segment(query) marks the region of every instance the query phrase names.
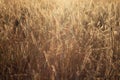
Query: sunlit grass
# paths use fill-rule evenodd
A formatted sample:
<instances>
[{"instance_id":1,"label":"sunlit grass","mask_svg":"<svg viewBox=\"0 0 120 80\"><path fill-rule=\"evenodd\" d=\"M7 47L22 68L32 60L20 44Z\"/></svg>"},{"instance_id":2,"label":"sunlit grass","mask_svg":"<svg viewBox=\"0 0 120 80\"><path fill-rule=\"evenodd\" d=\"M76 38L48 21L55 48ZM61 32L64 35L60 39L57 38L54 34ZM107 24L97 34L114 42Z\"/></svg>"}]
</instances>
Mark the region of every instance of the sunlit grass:
<instances>
[{"instance_id":1,"label":"sunlit grass","mask_svg":"<svg viewBox=\"0 0 120 80\"><path fill-rule=\"evenodd\" d=\"M86 0L30 0L32 1L26 0L10 0L9 2L6 0L0 0L0 80L119 80L120 78L120 53L119 55L120 49L120 40L119 42L120 36L120 4L119 2L107 0L108 1Z\"/></svg>"}]
</instances>

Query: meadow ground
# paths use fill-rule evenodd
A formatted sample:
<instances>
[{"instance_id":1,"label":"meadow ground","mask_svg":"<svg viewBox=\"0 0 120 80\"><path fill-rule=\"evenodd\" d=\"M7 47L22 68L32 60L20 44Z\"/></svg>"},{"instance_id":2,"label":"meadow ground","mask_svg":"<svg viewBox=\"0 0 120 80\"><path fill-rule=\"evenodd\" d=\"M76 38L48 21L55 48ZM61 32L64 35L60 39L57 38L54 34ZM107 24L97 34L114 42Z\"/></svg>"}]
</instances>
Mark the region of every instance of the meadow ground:
<instances>
[{"instance_id":1,"label":"meadow ground","mask_svg":"<svg viewBox=\"0 0 120 80\"><path fill-rule=\"evenodd\" d=\"M0 80L120 80L120 2L117 0L111 1L113 0L106 0L108 1L100 0L102 1L92 0L88 1L88 0L40 0L9 0L9 2L6 0L0 0Z\"/></svg>"}]
</instances>

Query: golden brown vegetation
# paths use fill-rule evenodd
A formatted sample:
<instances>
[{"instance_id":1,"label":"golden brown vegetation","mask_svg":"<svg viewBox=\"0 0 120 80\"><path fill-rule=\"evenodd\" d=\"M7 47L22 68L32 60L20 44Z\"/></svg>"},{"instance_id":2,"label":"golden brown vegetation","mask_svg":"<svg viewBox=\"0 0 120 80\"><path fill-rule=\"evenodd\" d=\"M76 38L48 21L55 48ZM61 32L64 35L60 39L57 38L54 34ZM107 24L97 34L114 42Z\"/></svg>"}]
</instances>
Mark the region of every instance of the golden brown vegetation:
<instances>
[{"instance_id":1,"label":"golden brown vegetation","mask_svg":"<svg viewBox=\"0 0 120 80\"><path fill-rule=\"evenodd\" d=\"M6 0L0 0L0 80L119 80L120 78L120 3L115 1L115 2L110 1L105 3L92 1L90 2L84 0L84 1L75 0L73 3L69 3L69 6L65 6L63 3L59 4L54 0L9 0L9 2Z\"/></svg>"}]
</instances>

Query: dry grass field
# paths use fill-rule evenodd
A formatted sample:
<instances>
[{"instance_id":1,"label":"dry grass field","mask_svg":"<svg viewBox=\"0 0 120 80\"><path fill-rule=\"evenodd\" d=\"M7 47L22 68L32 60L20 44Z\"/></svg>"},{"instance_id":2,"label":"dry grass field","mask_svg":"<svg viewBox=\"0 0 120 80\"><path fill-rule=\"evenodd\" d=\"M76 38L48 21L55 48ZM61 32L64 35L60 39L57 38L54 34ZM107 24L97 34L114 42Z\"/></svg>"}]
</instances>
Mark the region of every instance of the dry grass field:
<instances>
[{"instance_id":1,"label":"dry grass field","mask_svg":"<svg viewBox=\"0 0 120 80\"><path fill-rule=\"evenodd\" d=\"M106 1L102 0L74 0L31 0L0 0L0 80L120 80L120 2L117 0L110 0Z\"/></svg>"}]
</instances>

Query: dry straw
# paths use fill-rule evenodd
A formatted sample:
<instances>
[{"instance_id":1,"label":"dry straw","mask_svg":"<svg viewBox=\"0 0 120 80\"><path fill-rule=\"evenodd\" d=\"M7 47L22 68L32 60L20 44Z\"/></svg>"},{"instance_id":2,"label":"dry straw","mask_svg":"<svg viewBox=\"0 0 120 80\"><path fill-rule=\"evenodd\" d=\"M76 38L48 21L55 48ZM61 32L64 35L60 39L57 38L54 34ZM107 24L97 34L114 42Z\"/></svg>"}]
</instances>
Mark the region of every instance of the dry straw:
<instances>
[{"instance_id":1,"label":"dry straw","mask_svg":"<svg viewBox=\"0 0 120 80\"><path fill-rule=\"evenodd\" d=\"M120 78L120 53L119 55L120 49L120 20L120 3L116 1L105 1L107 2L101 1L91 0L90 2L86 0L82 1L76 0L71 3L68 1L70 5L62 6L57 1L53 0L30 0L32 1L26 0L9 0L9 2L6 0L0 0L0 79L3 80L119 80ZM63 0L65 1L60 3L66 5L67 1Z\"/></svg>"}]
</instances>

